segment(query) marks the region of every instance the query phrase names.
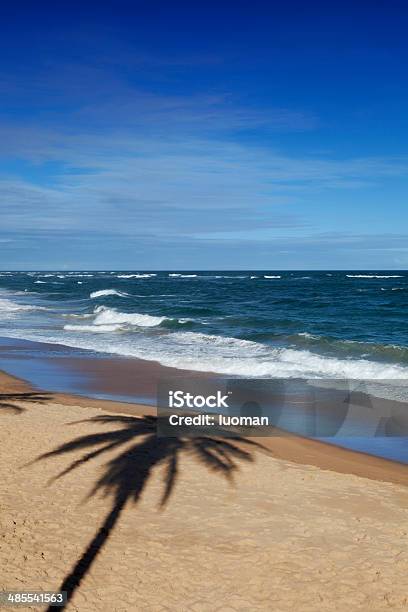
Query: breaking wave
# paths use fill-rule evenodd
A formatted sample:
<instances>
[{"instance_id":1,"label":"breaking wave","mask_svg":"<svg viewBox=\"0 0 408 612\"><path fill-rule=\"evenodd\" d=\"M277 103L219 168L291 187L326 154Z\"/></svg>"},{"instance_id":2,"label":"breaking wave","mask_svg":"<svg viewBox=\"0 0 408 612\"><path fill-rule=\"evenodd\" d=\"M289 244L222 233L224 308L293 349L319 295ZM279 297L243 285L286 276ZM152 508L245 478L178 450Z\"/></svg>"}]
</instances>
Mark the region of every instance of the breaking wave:
<instances>
[{"instance_id":1,"label":"breaking wave","mask_svg":"<svg viewBox=\"0 0 408 612\"><path fill-rule=\"evenodd\" d=\"M156 274L150 273L142 274L136 273L138 274L121 274L117 275L117 278L125 279L138 278L149 278L157 276Z\"/></svg>"},{"instance_id":2,"label":"breaking wave","mask_svg":"<svg viewBox=\"0 0 408 612\"><path fill-rule=\"evenodd\" d=\"M152 316L152 315L136 313L126 313L103 306L99 306L94 311L94 319L91 325L65 325L63 329L70 331L116 331L134 326L139 327L152 327L160 325L167 317Z\"/></svg>"},{"instance_id":3,"label":"breaking wave","mask_svg":"<svg viewBox=\"0 0 408 612\"><path fill-rule=\"evenodd\" d=\"M106 296L112 296L114 295L120 297L127 297L130 295L126 293L118 291L114 289L104 289L106 290L101 290L95 291L90 293L90 298L92 299L101 297Z\"/></svg>"},{"instance_id":4,"label":"breaking wave","mask_svg":"<svg viewBox=\"0 0 408 612\"><path fill-rule=\"evenodd\" d=\"M349 278L356 278L375 279L379 279L398 278L403 278L403 275L377 275L359 274L355 275L349 274L345 275Z\"/></svg>"},{"instance_id":5,"label":"breaking wave","mask_svg":"<svg viewBox=\"0 0 408 612\"><path fill-rule=\"evenodd\" d=\"M17 303L9 299L4 298L0 298L0 318L9 318L14 316L21 312L27 312L42 311L49 310L45 307Z\"/></svg>"}]
</instances>

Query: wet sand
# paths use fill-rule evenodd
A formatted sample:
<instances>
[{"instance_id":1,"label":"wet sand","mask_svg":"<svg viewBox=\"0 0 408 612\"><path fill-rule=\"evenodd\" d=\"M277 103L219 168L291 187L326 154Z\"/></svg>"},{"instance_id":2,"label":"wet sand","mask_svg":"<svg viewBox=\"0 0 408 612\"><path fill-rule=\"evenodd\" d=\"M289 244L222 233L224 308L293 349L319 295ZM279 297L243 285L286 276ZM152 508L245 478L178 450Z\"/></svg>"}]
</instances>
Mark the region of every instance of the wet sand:
<instances>
[{"instance_id":1,"label":"wet sand","mask_svg":"<svg viewBox=\"0 0 408 612\"><path fill-rule=\"evenodd\" d=\"M184 370L164 366L157 362L119 356L95 356L92 351L76 349L56 344L49 344L19 339L0 337L0 369L7 370L10 374L30 381L32 385L54 391L75 394L82 394L88 397L105 397L114 401L118 398L123 398L127 402L155 405L157 397L157 385L160 380L188 377L196 379L207 378L213 373Z\"/></svg>"},{"instance_id":2,"label":"wet sand","mask_svg":"<svg viewBox=\"0 0 408 612\"><path fill-rule=\"evenodd\" d=\"M208 439L200 443L178 439L160 439L155 436L154 408L41 392L13 377L0 374L0 414L2 437L0 452L0 589L58 590L63 585L72 595L67 610L90 611L241 611L394 610L407 610L408 537L408 495L406 466L293 436L235 441Z\"/></svg>"}]
</instances>

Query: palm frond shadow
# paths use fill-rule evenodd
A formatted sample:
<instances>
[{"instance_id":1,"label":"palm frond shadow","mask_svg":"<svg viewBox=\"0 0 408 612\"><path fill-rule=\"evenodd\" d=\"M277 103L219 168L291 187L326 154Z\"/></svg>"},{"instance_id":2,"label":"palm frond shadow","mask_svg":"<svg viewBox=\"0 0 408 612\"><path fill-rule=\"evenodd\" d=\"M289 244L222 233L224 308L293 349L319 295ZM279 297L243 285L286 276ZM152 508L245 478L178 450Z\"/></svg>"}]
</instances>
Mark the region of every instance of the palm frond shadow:
<instances>
[{"instance_id":1,"label":"palm frond shadow","mask_svg":"<svg viewBox=\"0 0 408 612\"><path fill-rule=\"evenodd\" d=\"M70 453L76 451L83 451L82 456L74 461L52 480L56 480L109 451L116 450L121 451L107 462L105 471L95 484L88 497L100 492L113 498L112 508L86 549L61 584L59 591L67 591L67 601L69 601L90 569L99 552L106 543L116 524L125 506L129 501L137 503L154 468L160 465L164 466L164 475L163 491L159 505L163 508L170 499L176 483L181 455L188 454L193 456L208 469L232 480L234 474L239 468L239 461L253 462L253 456L245 446L261 447L261 445L240 437L225 439L207 436L159 438L156 434L158 418L153 416L136 417L117 415L103 415L84 421L102 424L119 424L119 429L81 436L39 457L40 460ZM48 612L62 608L50 605Z\"/></svg>"},{"instance_id":2,"label":"palm frond shadow","mask_svg":"<svg viewBox=\"0 0 408 612\"><path fill-rule=\"evenodd\" d=\"M18 393L0 393L0 411L4 410L5 411L12 412L16 414L23 412L26 409L15 402L23 402L38 403L43 404L48 401L52 398L51 394L38 392L22 392Z\"/></svg>"}]
</instances>

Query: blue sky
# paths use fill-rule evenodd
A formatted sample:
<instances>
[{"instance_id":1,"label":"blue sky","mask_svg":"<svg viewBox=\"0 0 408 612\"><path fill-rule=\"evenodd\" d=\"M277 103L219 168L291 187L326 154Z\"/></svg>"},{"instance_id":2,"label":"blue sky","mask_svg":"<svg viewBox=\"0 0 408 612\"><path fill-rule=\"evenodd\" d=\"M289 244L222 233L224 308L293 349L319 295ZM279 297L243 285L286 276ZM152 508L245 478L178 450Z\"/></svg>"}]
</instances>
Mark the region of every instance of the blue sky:
<instances>
[{"instance_id":1,"label":"blue sky","mask_svg":"<svg viewBox=\"0 0 408 612\"><path fill-rule=\"evenodd\" d=\"M53 2L2 3L0 50L0 262L2 269L231 269L250 268L273 269L408 269L408 81L406 76L408 9L405 2L306 2L240 1L197 2L118 0L111 2Z\"/></svg>"}]
</instances>

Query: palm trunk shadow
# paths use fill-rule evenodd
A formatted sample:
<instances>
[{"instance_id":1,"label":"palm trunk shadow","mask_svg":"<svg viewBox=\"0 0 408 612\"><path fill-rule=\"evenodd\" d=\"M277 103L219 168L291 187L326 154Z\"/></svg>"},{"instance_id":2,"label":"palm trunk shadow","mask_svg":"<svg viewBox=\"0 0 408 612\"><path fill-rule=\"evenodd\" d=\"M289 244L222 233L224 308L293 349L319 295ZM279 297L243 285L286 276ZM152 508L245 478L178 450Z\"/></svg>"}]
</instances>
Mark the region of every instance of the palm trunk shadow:
<instances>
[{"instance_id":1,"label":"palm trunk shadow","mask_svg":"<svg viewBox=\"0 0 408 612\"><path fill-rule=\"evenodd\" d=\"M100 551L104 546L109 538L126 504L127 499L123 498L116 503L105 519L104 523L96 533L94 537L70 573L65 578L59 589L60 592L67 592L66 604L62 606L56 606L52 605L48 607L47 612L57 611L65 608L68 603L72 598L75 592L79 587L82 580L88 572Z\"/></svg>"}]
</instances>

